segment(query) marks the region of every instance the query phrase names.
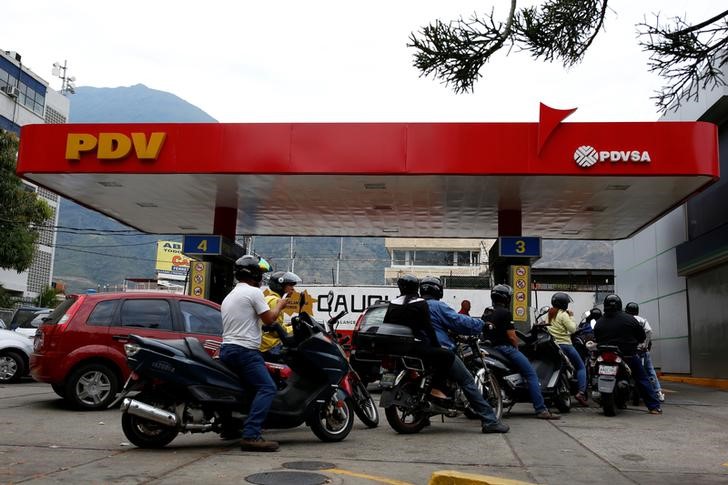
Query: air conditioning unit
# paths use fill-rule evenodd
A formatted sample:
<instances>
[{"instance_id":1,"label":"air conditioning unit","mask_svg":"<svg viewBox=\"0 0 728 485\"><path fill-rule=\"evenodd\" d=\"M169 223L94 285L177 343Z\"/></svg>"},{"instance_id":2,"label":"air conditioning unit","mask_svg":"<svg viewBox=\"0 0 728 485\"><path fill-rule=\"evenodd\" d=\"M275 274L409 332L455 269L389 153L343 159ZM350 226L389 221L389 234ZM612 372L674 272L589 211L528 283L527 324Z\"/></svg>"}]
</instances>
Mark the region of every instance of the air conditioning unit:
<instances>
[{"instance_id":1,"label":"air conditioning unit","mask_svg":"<svg viewBox=\"0 0 728 485\"><path fill-rule=\"evenodd\" d=\"M1 88L0 88L6 95L12 98L17 98L20 94L20 92L17 86L7 85Z\"/></svg>"}]
</instances>

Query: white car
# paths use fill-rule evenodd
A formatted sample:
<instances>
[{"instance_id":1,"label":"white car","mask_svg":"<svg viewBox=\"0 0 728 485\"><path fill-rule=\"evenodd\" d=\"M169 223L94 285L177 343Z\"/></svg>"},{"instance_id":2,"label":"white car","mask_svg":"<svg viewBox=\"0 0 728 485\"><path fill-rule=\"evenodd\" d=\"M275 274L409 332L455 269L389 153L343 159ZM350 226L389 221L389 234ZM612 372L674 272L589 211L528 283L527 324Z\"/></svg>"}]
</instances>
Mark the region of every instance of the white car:
<instances>
[{"instance_id":1,"label":"white car","mask_svg":"<svg viewBox=\"0 0 728 485\"><path fill-rule=\"evenodd\" d=\"M29 374L29 362L33 347L33 338L14 331L0 329L0 384L18 381L20 378Z\"/></svg>"}]
</instances>

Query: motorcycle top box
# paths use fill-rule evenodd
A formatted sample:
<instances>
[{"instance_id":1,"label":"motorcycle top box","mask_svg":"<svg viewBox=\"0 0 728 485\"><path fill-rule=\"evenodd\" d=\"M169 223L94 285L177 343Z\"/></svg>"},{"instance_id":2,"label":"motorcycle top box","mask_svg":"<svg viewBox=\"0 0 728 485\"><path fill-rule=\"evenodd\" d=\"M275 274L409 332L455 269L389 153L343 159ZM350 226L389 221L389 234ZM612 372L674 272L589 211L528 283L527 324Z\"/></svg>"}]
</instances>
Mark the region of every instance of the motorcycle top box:
<instances>
[{"instance_id":1,"label":"motorcycle top box","mask_svg":"<svg viewBox=\"0 0 728 485\"><path fill-rule=\"evenodd\" d=\"M377 355L408 355L420 341L415 338L411 329L402 325L396 324L380 323L382 324L373 325L358 333L356 343L356 347L369 353Z\"/></svg>"}]
</instances>

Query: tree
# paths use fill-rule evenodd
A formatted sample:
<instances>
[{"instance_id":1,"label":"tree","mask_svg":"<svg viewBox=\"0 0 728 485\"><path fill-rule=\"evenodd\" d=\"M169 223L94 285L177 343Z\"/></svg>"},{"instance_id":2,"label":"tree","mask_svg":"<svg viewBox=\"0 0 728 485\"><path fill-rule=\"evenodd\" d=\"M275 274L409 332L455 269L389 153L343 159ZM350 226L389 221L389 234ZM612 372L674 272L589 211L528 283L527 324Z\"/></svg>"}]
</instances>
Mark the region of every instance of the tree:
<instances>
[{"instance_id":1,"label":"tree","mask_svg":"<svg viewBox=\"0 0 728 485\"><path fill-rule=\"evenodd\" d=\"M0 268L13 269L19 272L27 270L33 261L34 247L39 235L39 227L52 217L52 211L48 204L38 198L34 192L25 190L22 183L15 173L18 144L18 138L13 134L0 129Z\"/></svg>"},{"instance_id":2,"label":"tree","mask_svg":"<svg viewBox=\"0 0 728 485\"><path fill-rule=\"evenodd\" d=\"M38 307L52 308L56 307L58 303L57 298L57 293L55 289L50 286L46 286L39 294L35 302Z\"/></svg>"},{"instance_id":3,"label":"tree","mask_svg":"<svg viewBox=\"0 0 728 485\"><path fill-rule=\"evenodd\" d=\"M517 9L517 0L511 0L509 12L504 21L495 20L493 10L482 16L475 14L468 20L461 18L447 23L437 20L424 27L417 34L411 33L409 47L415 48L414 65L424 76L432 75L453 88L456 93L472 91L484 65L495 53L506 47L509 54L513 48L530 53L534 58L551 62L559 60L566 68L580 62L604 25L609 0L547 0L539 7L535 6ZM697 99L701 88L727 85L721 68L728 63L728 10L692 26L679 17L671 18L667 24L661 22L659 16L655 16L654 25L644 22L637 25L640 44L650 55L649 69L661 75L667 82L654 98L658 107L663 113L679 106L681 102Z\"/></svg>"}]
</instances>

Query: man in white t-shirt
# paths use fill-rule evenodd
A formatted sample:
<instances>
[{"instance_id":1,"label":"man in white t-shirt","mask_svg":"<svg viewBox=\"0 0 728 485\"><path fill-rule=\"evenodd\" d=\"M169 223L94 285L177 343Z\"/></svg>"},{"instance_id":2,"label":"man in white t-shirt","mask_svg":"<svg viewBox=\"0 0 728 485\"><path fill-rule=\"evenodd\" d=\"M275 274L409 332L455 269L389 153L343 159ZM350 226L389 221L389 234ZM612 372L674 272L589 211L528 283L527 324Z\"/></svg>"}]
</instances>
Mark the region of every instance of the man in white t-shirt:
<instances>
[{"instance_id":1,"label":"man in white t-shirt","mask_svg":"<svg viewBox=\"0 0 728 485\"><path fill-rule=\"evenodd\" d=\"M644 361L644 367L657 398L661 402L665 402L665 397L651 359L650 349L651 350L652 331L649 322L643 317L639 315L639 305L634 302L629 302L625 308L625 312L633 316L643 328L646 334L646 340L638 345L638 351Z\"/></svg>"},{"instance_id":2,"label":"man in white t-shirt","mask_svg":"<svg viewBox=\"0 0 728 485\"><path fill-rule=\"evenodd\" d=\"M220 360L238 375L244 384L255 389L255 394L244 426L241 447L242 451L276 451L279 447L278 442L262 439L261 429L277 390L276 386L267 369L259 349L262 335L261 327L275 322L288 300L285 294L274 308L270 309L260 288L263 274L272 270L264 259L246 254L235 262L235 276L238 283L222 302L221 309L223 325L223 340L220 352Z\"/></svg>"}]
</instances>

